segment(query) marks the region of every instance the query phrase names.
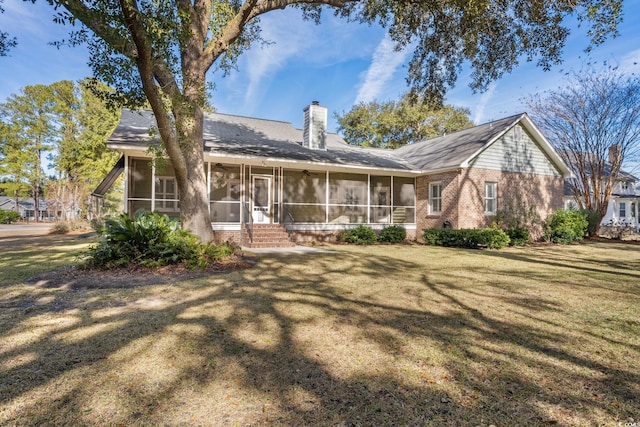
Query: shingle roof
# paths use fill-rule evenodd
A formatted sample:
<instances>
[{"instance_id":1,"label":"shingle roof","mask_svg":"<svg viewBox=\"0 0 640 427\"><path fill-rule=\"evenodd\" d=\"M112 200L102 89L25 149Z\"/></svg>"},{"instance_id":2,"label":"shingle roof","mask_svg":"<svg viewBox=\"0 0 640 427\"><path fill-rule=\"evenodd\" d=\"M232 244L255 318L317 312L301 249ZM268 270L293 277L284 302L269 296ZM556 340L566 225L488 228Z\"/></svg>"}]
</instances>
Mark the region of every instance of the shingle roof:
<instances>
[{"instance_id":1,"label":"shingle roof","mask_svg":"<svg viewBox=\"0 0 640 427\"><path fill-rule=\"evenodd\" d=\"M504 133L520 119L523 115L515 115L492 122L466 129L443 136L400 147L396 151L417 168L423 170L427 169L434 170L446 169L458 167L489 143L493 141Z\"/></svg>"},{"instance_id":2,"label":"shingle roof","mask_svg":"<svg viewBox=\"0 0 640 427\"><path fill-rule=\"evenodd\" d=\"M291 161L302 161L341 165L351 165L410 171L414 167L391 150L369 149L349 145L336 133L327 133L327 150L314 150L302 146L303 131L295 128L291 123L215 113L206 113L203 134L205 150L216 152L228 156L254 157L276 159ZM120 123L108 141L111 144L132 144L135 140L144 144L159 140L158 136L150 135L149 129L156 125L152 113L148 111L134 112L123 110Z\"/></svg>"},{"instance_id":3,"label":"shingle roof","mask_svg":"<svg viewBox=\"0 0 640 427\"><path fill-rule=\"evenodd\" d=\"M203 136L205 150L218 153L222 156L262 158L319 163L337 165L346 165L424 172L460 167L474 155L498 138L526 115L522 114L512 116L440 137L405 146L394 150L373 149L349 145L336 133L327 133L327 150L314 150L302 146L303 131L294 127L291 123L215 113L205 113L205 119ZM110 138L109 143L115 145L136 143L143 145L153 141L159 141L159 135L150 135L149 128L154 129L155 121L150 111L134 112L123 110L120 123Z\"/></svg>"}]
</instances>

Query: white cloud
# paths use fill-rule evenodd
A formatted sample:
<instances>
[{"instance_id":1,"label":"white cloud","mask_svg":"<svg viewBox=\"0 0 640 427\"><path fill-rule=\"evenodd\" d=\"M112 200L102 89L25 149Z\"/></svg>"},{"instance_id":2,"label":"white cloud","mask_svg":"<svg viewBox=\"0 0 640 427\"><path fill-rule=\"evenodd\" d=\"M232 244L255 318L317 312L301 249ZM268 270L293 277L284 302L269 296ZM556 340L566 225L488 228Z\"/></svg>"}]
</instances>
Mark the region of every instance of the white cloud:
<instances>
[{"instance_id":1,"label":"white cloud","mask_svg":"<svg viewBox=\"0 0 640 427\"><path fill-rule=\"evenodd\" d=\"M375 99L379 96L387 82L392 78L398 67L402 65L405 61L409 48L404 49L400 51L396 51L394 42L390 39L388 35L385 35L373 55L372 61L367 71L362 85L354 103L369 102Z\"/></svg>"},{"instance_id":2,"label":"white cloud","mask_svg":"<svg viewBox=\"0 0 640 427\"><path fill-rule=\"evenodd\" d=\"M324 17L323 24L318 26L311 22L303 20L300 11L295 9L287 9L262 17L260 22L262 38L271 44L263 45L257 44L244 54L239 69L244 78L239 78L247 83L244 93L244 114L252 114L254 107L261 103L261 99L269 86L269 81L278 77L278 73L290 66L293 61L299 61L311 73L316 73L318 69L357 58L363 58L366 54L366 48L363 48L362 34L363 28L355 28L348 32L343 21L331 16ZM353 49L353 45L359 45L361 49Z\"/></svg>"},{"instance_id":3,"label":"white cloud","mask_svg":"<svg viewBox=\"0 0 640 427\"><path fill-rule=\"evenodd\" d=\"M485 111L487 106L492 100L493 95L497 87L497 83L493 82L495 83L490 84L486 92L481 95L479 102L475 109L475 115L473 121L475 125L481 124L485 119Z\"/></svg>"},{"instance_id":4,"label":"white cloud","mask_svg":"<svg viewBox=\"0 0 640 427\"><path fill-rule=\"evenodd\" d=\"M636 72L640 71L640 49L636 49L628 53L621 59L620 64L620 69L625 72Z\"/></svg>"},{"instance_id":5,"label":"white cloud","mask_svg":"<svg viewBox=\"0 0 640 427\"><path fill-rule=\"evenodd\" d=\"M308 26L299 25L300 19L290 19L292 25L282 25L282 20L277 20L270 17L266 17L261 20L262 37L271 44L254 46L246 55L244 65L249 79L244 101L249 107L258 95L264 79L274 75L278 70L284 67L289 59L298 55L306 49L309 36Z\"/></svg>"}]
</instances>

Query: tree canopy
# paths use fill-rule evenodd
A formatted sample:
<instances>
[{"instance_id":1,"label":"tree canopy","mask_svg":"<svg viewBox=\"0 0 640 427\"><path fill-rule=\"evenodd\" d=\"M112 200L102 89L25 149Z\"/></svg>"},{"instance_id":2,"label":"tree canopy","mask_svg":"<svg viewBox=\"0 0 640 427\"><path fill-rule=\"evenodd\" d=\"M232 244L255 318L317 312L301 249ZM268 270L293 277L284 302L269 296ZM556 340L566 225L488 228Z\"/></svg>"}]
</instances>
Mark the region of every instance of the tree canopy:
<instances>
[{"instance_id":1,"label":"tree canopy","mask_svg":"<svg viewBox=\"0 0 640 427\"><path fill-rule=\"evenodd\" d=\"M473 126L468 117L470 113L467 109L450 106L432 107L428 104L412 103L406 95L399 101L389 101L383 102L375 101L357 104L348 112L337 116L339 126L338 130L349 144L369 147L384 148L395 148L450 133Z\"/></svg>"},{"instance_id":2,"label":"tree canopy","mask_svg":"<svg viewBox=\"0 0 640 427\"><path fill-rule=\"evenodd\" d=\"M398 47L415 46L407 77L415 99L440 102L447 88L454 84L463 61L469 61L473 69L472 86L476 89L486 88L488 83L514 68L521 59L534 60L545 69L559 62L568 31L562 23L566 16L576 14L590 25L591 44L595 46L614 34L621 17L621 0L558 0L551 2L508 0L432 1L324 0L178 0L174 2L146 0L49 0L57 9L56 21L83 24L82 28L72 33L66 43L88 43L91 54L90 64L96 76L118 91L108 96L113 100L137 107L148 100L157 122L159 132L175 172L180 195L182 224L206 241L213 239L209 213L202 141L203 129L203 108L206 103L206 73L211 69L224 73L233 67L238 56L252 44L261 40L259 17L276 10L294 6L301 9L306 19L319 22L323 8L330 8L334 14L348 20L366 24L378 23L387 29Z\"/></svg>"},{"instance_id":3,"label":"tree canopy","mask_svg":"<svg viewBox=\"0 0 640 427\"><path fill-rule=\"evenodd\" d=\"M43 163L47 154L57 175L51 186L56 188L48 196L57 202L59 210L74 212L85 205L89 190L97 185L117 159L117 154L107 150L105 141L117 124L118 115L106 107L89 89L88 80L76 85L70 81L62 81L48 85L37 85L24 87L19 94L11 95L5 103L0 104L0 173L12 179L0 184L9 195L33 196L36 204L43 193L47 178Z\"/></svg>"},{"instance_id":4,"label":"tree canopy","mask_svg":"<svg viewBox=\"0 0 640 427\"><path fill-rule=\"evenodd\" d=\"M21 94L11 95L6 102L0 105L0 145L3 156L0 160L0 171L6 175L12 176L15 182L28 185L31 195L34 199L34 216L38 220L39 202L46 176L43 167L43 156L54 147L57 131L54 123L57 106L55 94L65 90L65 81L50 86L40 85L28 86L23 89Z\"/></svg>"},{"instance_id":5,"label":"tree canopy","mask_svg":"<svg viewBox=\"0 0 640 427\"><path fill-rule=\"evenodd\" d=\"M15 47L17 43L15 37L11 37L7 32L0 31L0 56L6 56L10 48ZM3 0L0 0L0 13L4 13L4 9L2 7Z\"/></svg>"},{"instance_id":6,"label":"tree canopy","mask_svg":"<svg viewBox=\"0 0 640 427\"><path fill-rule=\"evenodd\" d=\"M610 198L619 179L623 162L637 161L640 144L640 77L626 75L613 68L602 71L591 69L575 72L568 78L566 86L531 97L527 101L532 117L557 148L559 154L575 173L575 178L568 181L575 198L580 207L595 211L598 215L598 225L606 213Z\"/></svg>"}]
</instances>

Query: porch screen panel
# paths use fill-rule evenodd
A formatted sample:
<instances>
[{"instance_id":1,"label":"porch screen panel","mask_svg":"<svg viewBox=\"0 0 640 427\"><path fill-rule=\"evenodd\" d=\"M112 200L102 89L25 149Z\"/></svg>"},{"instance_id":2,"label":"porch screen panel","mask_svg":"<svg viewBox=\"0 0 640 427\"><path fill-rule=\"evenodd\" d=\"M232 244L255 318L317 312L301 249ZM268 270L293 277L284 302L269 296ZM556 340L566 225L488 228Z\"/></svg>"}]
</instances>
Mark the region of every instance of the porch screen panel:
<instances>
[{"instance_id":1,"label":"porch screen panel","mask_svg":"<svg viewBox=\"0 0 640 427\"><path fill-rule=\"evenodd\" d=\"M174 170L167 160L161 160L156 162L154 182L155 188L155 202L153 208L156 211L167 215L173 218L178 218L180 214L179 196L177 184Z\"/></svg>"},{"instance_id":2,"label":"porch screen panel","mask_svg":"<svg viewBox=\"0 0 640 427\"><path fill-rule=\"evenodd\" d=\"M152 168L151 161L147 159L139 159L131 158L129 166L131 178L129 184L129 198L136 199L146 199L151 200L152 180Z\"/></svg>"},{"instance_id":3,"label":"porch screen panel","mask_svg":"<svg viewBox=\"0 0 640 427\"><path fill-rule=\"evenodd\" d=\"M282 187L283 221L292 221L298 223L324 223L326 220L326 175L324 171L293 170L283 169Z\"/></svg>"},{"instance_id":4,"label":"porch screen panel","mask_svg":"<svg viewBox=\"0 0 640 427\"><path fill-rule=\"evenodd\" d=\"M392 223L415 223L415 179L406 177L393 177L393 205L391 219Z\"/></svg>"},{"instance_id":5,"label":"porch screen panel","mask_svg":"<svg viewBox=\"0 0 640 427\"><path fill-rule=\"evenodd\" d=\"M370 176L370 202L371 206L370 211L370 223L391 223L391 176Z\"/></svg>"},{"instance_id":6,"label":"porch screen panel","mask_svg":"<svg viewBox=\"0 0 640 427\"><path fill-rule=\"evenodd\" d=\"M129 158L129 169L130 173L128 197L127 202L127 212L131 215L141 209L151 212L152 182L153 184L152 171L152 164L149 159Z\"/></svg>"},{"instance_id":7,"label":"porch screen panel","mask_svg":"<svg viewBox=\"0 0 640 427\"><path fill-rule=\"evenodd\" d=\"M136 211L141 210L147 211L151 211L151 200L132 200L130 199L128 203L128 209L129 215L135 214Z\"/></svg>"},{"instance_id":8,"label":"porch screen panel","mask_svg":"<svg viewBox=\"0 0 640 427\"><path fill-rule=\"evenodd\" d=\"M367 216L368 206L368 175L343 173L329 173L329 223L366 223L368 218Z\"/></svg>"},{"instance_id":9,"label":"porch screen panel","mask_svg":"<svg viewBox=\"0 0 640 427\"><path fill-rule=\"evenodd\" d=\"M216 166L212 165L210 196L210 209L212 222L217 223L240 223L241 196L241 183L240 166L226 165Z\"/></svg>"}]
</instances>

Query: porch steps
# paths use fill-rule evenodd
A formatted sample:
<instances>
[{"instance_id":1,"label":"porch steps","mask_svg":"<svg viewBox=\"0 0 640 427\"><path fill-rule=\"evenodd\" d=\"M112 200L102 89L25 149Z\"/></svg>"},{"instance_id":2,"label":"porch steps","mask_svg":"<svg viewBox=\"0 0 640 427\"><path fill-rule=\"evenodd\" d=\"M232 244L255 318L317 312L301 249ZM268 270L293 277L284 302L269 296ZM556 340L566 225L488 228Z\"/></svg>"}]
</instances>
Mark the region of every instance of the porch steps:
<instances>
[{"instance_id":1,"label":"porch steps","mask_svg":"<svg viewBox=\"0 0 640 427\"><path fill-rule=\"evenodd\" d=\"M291 241L285 227L281 224L253 224L252 232L253 240L249 237L249 234L245 225L242 228L242 245L251 248L265 248L288 247L294 247L295 243Z\"/></svg>"},{"instance_id":2,"label":"porch steps","mask_svg":"<svg viewBox=\"0 0 640 427\"><path fill-rule=\"evenodd\" d=\"M398 207L394 209L392 217L393 224L401 224L405 222L406 220L406 208L402 207Z\"/></svg>"}]
</instances>

